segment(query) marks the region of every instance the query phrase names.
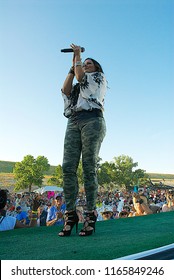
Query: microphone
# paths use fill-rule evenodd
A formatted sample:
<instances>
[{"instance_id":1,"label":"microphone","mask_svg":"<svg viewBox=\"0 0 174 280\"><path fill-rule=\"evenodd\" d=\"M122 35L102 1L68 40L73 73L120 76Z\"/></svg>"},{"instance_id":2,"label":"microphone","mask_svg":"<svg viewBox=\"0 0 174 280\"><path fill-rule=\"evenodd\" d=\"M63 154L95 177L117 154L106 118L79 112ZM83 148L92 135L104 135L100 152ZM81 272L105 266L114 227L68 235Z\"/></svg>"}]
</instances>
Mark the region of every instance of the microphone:
<instances>
[{"instance_id":1,"label":"microphone","mask_svg":"<svg viewBox=\"0 0 174 280\"><path fill-rule=\"evenodd\" d=\"M61 53L62 52L66 53L73 52L73 49L71 48L64 48L66 49L61 49ZM84 52L85 50L85 48L83 47L81 47L81 52Z\"/></svg>"}]
</instances>

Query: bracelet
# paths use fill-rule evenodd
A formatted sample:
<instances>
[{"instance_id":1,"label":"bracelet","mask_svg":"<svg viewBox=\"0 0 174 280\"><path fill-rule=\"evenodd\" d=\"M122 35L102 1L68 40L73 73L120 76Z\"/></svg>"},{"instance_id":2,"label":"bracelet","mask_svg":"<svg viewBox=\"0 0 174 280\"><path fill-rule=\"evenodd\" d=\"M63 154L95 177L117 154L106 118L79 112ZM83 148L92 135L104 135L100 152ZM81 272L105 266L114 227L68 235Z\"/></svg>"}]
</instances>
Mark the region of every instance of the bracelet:
<instances>
[{"instance_id":1,"label":"bracelet","mask_svg":"<svg viewBox=\"0 0 174 280\"><path fill-rule=\"evenodd\" d=\"M37 220L37 218L31 218L31 222L33 220Z\"/></svg>"},{"instance_id":2,"label":"bracelet","mask_svg":"<svg viewBox=\"0 0 174 280\"><path fill-rule=\"evenodd\" d=\"M72 66L69 71L68 74L72 74L75 75L74 70L74 66Z\"/></svg>"},{"instance_id":3,"label":"bracelet","mask_svg":"<svg viewBox=\"0 0 174 280\"><path fill-rule=\"evenodd\" d=\"M82 62L81 61L77 61L74 66L77 67L78 66L82 66Z\"/></svg>"},{"instance_id":4,"label":"bracelet","mask_svg":"<svg viewBox=\"0 0 174 280\"><path fill-rule=\"evenodd\" d=\"M39 212L37 211L32 210L32 214L37 214Z\"/></svg>"}]
</instances>

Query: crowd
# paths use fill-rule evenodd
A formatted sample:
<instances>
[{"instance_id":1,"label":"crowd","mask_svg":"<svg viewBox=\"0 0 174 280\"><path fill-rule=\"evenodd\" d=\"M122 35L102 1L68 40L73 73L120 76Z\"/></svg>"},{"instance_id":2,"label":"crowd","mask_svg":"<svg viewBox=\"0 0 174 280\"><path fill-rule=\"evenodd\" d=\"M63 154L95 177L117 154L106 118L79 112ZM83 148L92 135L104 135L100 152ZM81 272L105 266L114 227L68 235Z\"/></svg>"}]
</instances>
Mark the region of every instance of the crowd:
<instances>
[{"instance_id":1,"label":"crowd","mask_svg":"<svg viewBox=\"0 0 174 280\"><path fill-rule=\"evenodd\" d=\"M135 191L125 191L121 192L117 190L115 191L109 191L101 190L98 193L96 208L97 214L97 221L102 221L112 219L116 219L157 213L169 211L174 211L174 191L166 190L150 190L146 188L140 188ZM47 192L37 195L38 208L33 212L32 204L36 196L35 192L27 193L9 193L7 190L7 199L5 207L0 209L0 224L3 215L2 213L5 209L6 217L13 217L21 224L29 226L32 220L36 220L36 226L49 226L64 225L64 216L66 208L63 193L57 193L51 192L51 195ZM79 219L79 222L84 223L83 213L86 209L86 200L85 193L80 192L76 202L76 208ZM36 214L33 219L32 214ZM0 225L0 231L2 230Z\"/></svg>"}]
</instances>

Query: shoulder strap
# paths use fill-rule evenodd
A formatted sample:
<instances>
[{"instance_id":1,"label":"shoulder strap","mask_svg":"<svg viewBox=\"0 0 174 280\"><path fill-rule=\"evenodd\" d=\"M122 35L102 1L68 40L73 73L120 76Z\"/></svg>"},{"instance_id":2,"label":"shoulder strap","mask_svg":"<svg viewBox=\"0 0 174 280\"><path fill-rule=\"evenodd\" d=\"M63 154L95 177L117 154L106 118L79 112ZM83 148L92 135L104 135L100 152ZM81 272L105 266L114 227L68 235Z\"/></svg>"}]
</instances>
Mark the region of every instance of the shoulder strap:
<instances>
[{"instance_id":1,"label":"shoulder strap","mask_svg":"<svg viewBox=\"0 0 174 280\"><path fill-rule=\"evenodd\" d=\"M5 217L3 216L1 216L0 221L0 225Z\"/></svg>"}]
</instances>

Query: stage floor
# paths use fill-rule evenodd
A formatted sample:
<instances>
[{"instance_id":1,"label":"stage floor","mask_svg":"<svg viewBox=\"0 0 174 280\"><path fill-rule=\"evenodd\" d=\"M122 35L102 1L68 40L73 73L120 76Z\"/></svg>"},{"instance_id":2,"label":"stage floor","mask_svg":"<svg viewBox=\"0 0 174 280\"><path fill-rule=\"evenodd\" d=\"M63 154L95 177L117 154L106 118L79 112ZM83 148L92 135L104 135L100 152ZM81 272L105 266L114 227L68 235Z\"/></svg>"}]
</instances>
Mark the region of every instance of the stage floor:
<instances>
[{"instance_id":1,"label":"stage floor","mask_svg":"<svg viewBox=\"0 0 174 280\"><path fill-rule=\"evenodd\" d=\"M115 220L97 222L96 227L96 231L93 235L86 237L81 237L76 234L74 229L70 237L66 237L62 238L57 235L61 228L62 227L40 227L25 229L18 229L4 232L0 232L0 256L1 260L111 260L153 249L174 243L174 211L144 216L127 218L122 218ZM79 231L83 225L79 223Z\"/></svg>"}]
</instances>

